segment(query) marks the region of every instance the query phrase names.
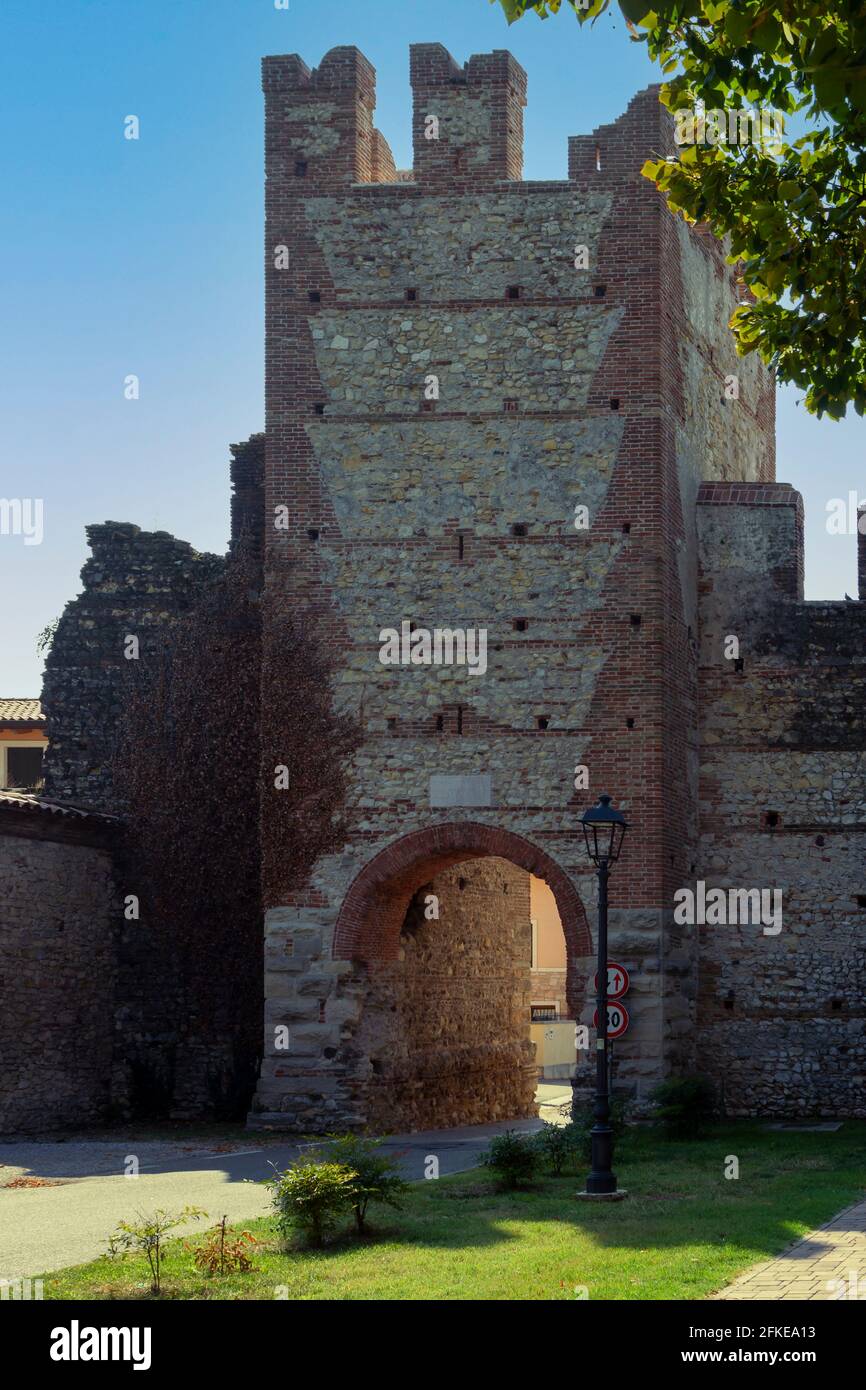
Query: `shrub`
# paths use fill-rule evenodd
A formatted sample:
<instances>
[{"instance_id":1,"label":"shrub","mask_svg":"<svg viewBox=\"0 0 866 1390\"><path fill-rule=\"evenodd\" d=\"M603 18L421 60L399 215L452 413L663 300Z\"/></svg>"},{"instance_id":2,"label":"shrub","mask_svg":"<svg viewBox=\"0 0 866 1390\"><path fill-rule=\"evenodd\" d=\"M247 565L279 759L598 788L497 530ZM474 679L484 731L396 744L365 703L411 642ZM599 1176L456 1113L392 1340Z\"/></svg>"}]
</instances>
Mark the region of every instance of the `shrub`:
<instances>
[{"instance_id":1,"label":"shrub","mask_svg":"<svg viewBox=\"0 0 866 1390\"><path fill-rule=\"evenodd\" d=\"M208 1232L202 1244L192 1250L195 1265L201 1271L212 1275L239 1272L243 1273L250 1272L254 1267L251 1253L249 1247L258 1243L255 1237L246 1230L237 1237L226 1240L226 1216L224 1215L219 1225ZM187 1249L192 1249L187 1243Z\"/></svg>"},{"instance_id":2,"label":"shrub","mask_svg":"<svg viewBox=\"0 0 866 1390\"><path fill-rule=\"evenodd\" d=\"M504 1188L512 1190L531 1185L536 1173L539 1156L539 1150L533 1136L523 1136L514 1131L507 1132L492 1139L490 1147L481 1159L482 1164L494 1172Z\"/></svg>"},{"instance_id":3,"label":"shrub","mask_svg":"<svg viewBox=\"0 0 866 1390\"><path fill-rule=\"evenodd\" d=\"M544 1127L535 1137L542 1158L552 1173L557 1176L561 1175L567 1163L581 1153L582 1134L571 1120L564 1124L544 1122Z\"/></svg>"},{"instance_id":4,"label":"shrub","mask_svg":"<svg viewBox=\"0 0 866 1390\"><path fill-rule=\"evenodd\" d=\"M669 1136L677 1138L697 1138L703 1133L715 1107L715 1094L712 1082L705 1076L696 1075L688 1077L671 1078L654 1089L651 1097L657 1107L655 1114Z\"/></svg>"},{"instance_id":5,"label":"shrub","mask_svg":"<svg viewBox=\"0 0 866 1390\"><path fill-rule=\"evenodd\" d=\"M320 1248L328 1231L335 1225L340 1215L352 1206L355 1198L356 1171L342 1164L308 1158L295 1163L283 1173L275 1171L275 1177L265 1182L271 1190L272 1200L277 1212L277 1226L284 1234L296 1229L304 1234L310 1247Z\"/></svg>"},{"instance_id":6,"label":"shrub","mask_svg":"<svg viewBox=\"0 0 866 1390\"><path fill-rule=\"evenodd\" d=\"M354 1171L355 1175L352 1185L352 1205L358 1235L364 1233L367 1208L370 1202L380 1202L395 1208L400 1206L399 1198L408 1190L408 1184L402 1179L396 1159L380 1152L381 1141L350 1134L333 1136L329 1145L329 1154L333 1161Z\"/></svg>"},{"instance_id":7,"label":"shrub","mask_svg":"<svg viewBox=\"0 0 866 1390\"><path fill-rule=\"evenodd\" d=\"M174 1216L160 1208L148 1216L138 1213L138 1222L120 1222L108 1243L108 1256L114 1258L121 1258L130 1253L143 1251L147 1258L151 1275L151 1292L158 1295L161 1291L161 1266L164 1242L168 1232L190 1220L195 1220L208 1215L201 1208L186 1206Z\"/></svg>"}]
</instances>

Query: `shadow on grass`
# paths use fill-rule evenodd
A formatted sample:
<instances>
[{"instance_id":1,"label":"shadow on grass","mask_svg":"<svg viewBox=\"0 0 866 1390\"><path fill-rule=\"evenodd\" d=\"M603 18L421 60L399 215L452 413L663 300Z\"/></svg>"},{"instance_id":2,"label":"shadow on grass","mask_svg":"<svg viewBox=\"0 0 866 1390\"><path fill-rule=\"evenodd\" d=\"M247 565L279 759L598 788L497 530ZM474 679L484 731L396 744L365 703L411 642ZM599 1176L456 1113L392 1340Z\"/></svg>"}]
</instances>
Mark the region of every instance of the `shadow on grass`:
<instances>
[{"instance_id":1,"label":"shadow on grass","mask_svg":"<svg viewBox=\"0 0 866 1390\"><path fill-rule=\"evenodd\" d=\"M587 1273L568 1276L609 1290L599 1296L619 1298L701 1298L727 1284L748 1266L776 1254L866 1194L866 1124L851 1121L834 1133L771 1132L747 1123L719 1126L698 1141L668 1141L656 1130L630 1130L617 1146L614 1166L629 1197L620 1203L593 1205L576 1200L587 1173L583 1164L560 1177L544 1176L530 1190L500 1191L491 1177L478 1170L413 1184L400 1211L371 1207L369 1235L359 1239L348 1224L319 1251L281 1238L269 1217L249 1223L260 1238L254 1275L208 1279L181 1265L181 1249L173 1244L165 1268L164 1300L274 1298L273 1287L289 1285L291 1298L419 1297L418 1287L430 1288L431 1272L439 1278L437 1297L475 1297L474 1287L527 1279L541 1271L548 1283L570 1266ZM102 1261L81 1271L67 1271L62 1297L75 1297L83 1275L88 1297L150 1300L140 1267L122 1269ZM458 1293L442 1292L441 1270L456 1271ZM803 1246L803 1259L820 1254L825 1244L818 1235ZM443 1266L432 1267L428 1255L439 1251L452 1253ZM733 1157L739 1162L739 1177L725 1178ZM398 1293L383 1292L388 1276ZM502 1251L491 1260L484 1252Z\"/></svg>"},{"instance_id":2,"label":"shadow on grass","mask_svg":"<svg viewBox=\"0 0 866 1390\"><path fill-rule=\"evenodd\" d=\"M664 1138L658 1130L630 1130L617 1145L614 1161L620 1188L630 1193L622 1203L591 1204L577 1200L589 1165L576 1165L559 1177L544 1175L528 1189L504 1190L476 1170L416 1185L416 1198L394 1222L370 1224L375 1241L407 1245L419 1242L446 1248L484 1247L521 1238L501 1223L526 1220L563 1223L593 1238L597 1244L625 1248L673 1248L683 1245L736 1243L755 1253L755 1260L776 1254L804 1231L825 1223L848 1204L866 1198L866 1123L851 1121L834 1133L769 1132L747 1124L718 1126L701 1139L681 1142ZM348 1231L332 1238L321 1250L311 1250L294 1241L284 1253L322 1258L370 1247L371 1239L358 1240ZM739 1177L726 1177L733 1157L738 1161ZM823 1248L816 1239L808 1257Z\"/></svg>"}]
</instances>

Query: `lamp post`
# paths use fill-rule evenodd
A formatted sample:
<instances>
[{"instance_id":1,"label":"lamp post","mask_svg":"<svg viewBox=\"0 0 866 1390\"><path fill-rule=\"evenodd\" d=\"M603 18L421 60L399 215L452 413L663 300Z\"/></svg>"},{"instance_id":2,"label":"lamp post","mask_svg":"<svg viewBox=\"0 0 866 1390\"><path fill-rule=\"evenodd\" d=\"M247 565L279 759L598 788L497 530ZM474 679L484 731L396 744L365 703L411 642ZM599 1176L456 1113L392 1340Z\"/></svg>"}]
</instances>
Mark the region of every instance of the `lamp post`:
<instances>
[{"instance_id":1,"label":"lamp post","mask_svg":"<svg viewBox=\"0 0 866 1390\"><path fill-rule=\"evenodd\" d=\"M594 1123L591 1132L591 1171L587 1177L584 1195L610 1198L625 1195L617 1192L617 1179L612 1170L612 1129L610 1123L607 1029L607 932L609 866L618 859L627 826L624 816L610 804L611 798L606 794L600 796L597 805L587 810L581 818L588 853L596 867L598 880L597 988L596 1095L593 1109Z\"/></svg>"}]
</instances>

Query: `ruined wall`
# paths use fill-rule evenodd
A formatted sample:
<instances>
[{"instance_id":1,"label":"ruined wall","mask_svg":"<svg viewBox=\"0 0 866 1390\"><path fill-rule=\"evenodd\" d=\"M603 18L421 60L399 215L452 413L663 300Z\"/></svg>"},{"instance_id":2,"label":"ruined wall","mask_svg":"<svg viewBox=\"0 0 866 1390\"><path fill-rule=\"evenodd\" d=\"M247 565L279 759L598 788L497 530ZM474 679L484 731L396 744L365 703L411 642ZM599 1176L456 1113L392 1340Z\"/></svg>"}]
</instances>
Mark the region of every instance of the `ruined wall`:
<instances>
[{"instance_id":1,"label":"ruined wall","mask_svg":"<svg viewBox=\"0 0 866 1390\"><path fill-rule=\"evenodd\" d=\"M257 433L240 443L230 445L231 462L230 467L231 497L230 501L231 523L230 554L236 554L242 541L249 546L260 567L263 561L265 517L264 512L264 481L265 437L263 433Z\"/></svg>"},{"instance_id":2,"label":"ruined wall","mask_svg":"<svg viewBox=\"0 0 866 1390\"><path fill-rule=\"evenodd\" d=\"M726 487L716 484L701 489L699 512L701 555L701 843L696 877L713 887L781 890L781 930L743 923L701 927L698 1064L719 1082L729 1114L866 1116L866 614L866 603L803 601L802 501L788 485ZM726 640L733 636L740 645L725 657Z\"/></svg>"},{"instance_id":3,"label":"ruined wall","mask_svg":"<svg viewBox=\"0 0 866 1390\"><path fill-rule=\"evenodd\" d=\"M0 793L0 871L3 883L0 918L0 1133L4 1138L90 1124L105 1120L110 1108L116 975L114 890L112 881L111 824L100 817L46 807L30 796Z\"/></svg>"},{"instance_id":4,"label":"ruined wall","mask_svg":"<svg viewBox=\"0 0 866 1390\"><path fill-rule=\"evenodd\" d=\"M694 859L696 779L687 776L695 742L695 621L687 612L686 576L694 574L694 481L676 453L681 438L710 478L728 467L713 454L718 422L693 395L676 339L687 319L695 356L708 359L736 303L719 255L699 249L682 271L680 234L639 167L671 135L654 91L642 93L617 123L569 142L569 178L560 182L519 182L525 74L507 52L477 56L460 69L439 44L411 48L415 149L413 179L379 183L369 156L375 74L357 49L333 49L313 73L296 57L265 59L267 174L267 513L288 504L291 528L269 542L291 561L290 576L267 591L268 608L301 611L335 653L337 702L360 713L366 740L353 768L353 833L343 853L319 863L307 892L269 909L269 942L304 923L325 964L334 952L334 925L354 879L394 838L465 819L518 833L549 855L592 911L595 889L575 822L582 807L607 789L637 827L612 885L612 944L634 973L634 1026L621 1046L620 1083L634 1095L663 1073L665 1048L689 1037L694 942L673 932L665 906ZM464 666L383 666L378 633L407 619L422 627L485 629L489 643L487 672L472 677ZM331 1104L355 1114L351 1022L339 1009L314 1062L298 1060L298 1075L326 1077ZM756 415L763 368L746 385L737 468L772 469L767 420ZM278 1058L269 1032L257 1106L284 1115L292 1108L292 1059ZM589 791L574 791L574 766L590 767ZM578 245L588 248L588 269L574 265ZM438 139L426 139L430 116L438 120ZM288 268L278 269L280 246L289 247ZM580 506L587 507L588 527L574 525Z\"/></svg>"},{"instance_id":5,"label":"ruined wall","mask_svg":"<svg viewBox=\"0 0 866 1390\"><path fill-rule=\"evenodd\" d=\"M354 1040L359 1067L369 1073L369 1124L374 1131L404 1131L535 1115L534 1047L529 1043L529 977L530 943L528 875L503 860L491 859L462 864L433 879L414 899L401 934L399 959L370 965L363 1019ZM439 920L424 919L426 894L438 897Z\"/></svg>"},{"instance_id":6,"label":"ruined wall","mask_svg":"<svg viewBox=\"0 0 866 1390\"><path fill-rule=\"evenodd\" d=\"M221 569L224 562L217 556L197 553L190 545L163 532L149 533L130 523L107 522L85 528L92 554L81 570L84 592L66 605L46 660L42 697L49 745L44 759L45 795L108 811L116 810L111 778L111 762L123 695L126 640L129 635L138 638L140 661L160 648L173 622L193 608L198 594Z\"/></svg>"},{"instance_id":7,"label":"ruined wall","mask_svg":"<svg viewBox=\"0 0 866 1390\"><path fill-rule=\"evenodd\" d=\"M191 545L164 532L144 532L132 523L107 522L85 528L92 554L81 570L83 592L66 605L46 661L42 698L49 744L44 765L46 795L109 811L116 810L110 768L123 692L126 637L138 637L140 661L161 647L174 623L192 610L204 589L222 572L226 560L219 556L195 551ZM264 524L263 484L265 440L261 432L230 446L231 520L230 554L236 554L242 537L250 544L254 562L262 563Z\"/></svg>"},{"instance_id":8,"label":"ruined wall","mask_svg":"<svg viewBox=\"0 0 866 1390\"><path fill-rule=\"evenodd\" d=\"M120 812L110 771L125 689L127 636L138 638L138 661L145 662L163 647L175 623L193 611L225 568L224 558L201 553L165 532L148 533L131 524L110 522L86 528L92 555L81 571L85 591L66 606L47 660L43 696L47 714L46 797ZM183 984L182 956L188 940L177 940L161 921L148 921L145 901L142 918L127 920L105 896L105 877L100 874L93 882L94 924L112 920L111 1013L102 1019L115 1046L113 1061L106 1069L117 1114L173 1114L186 1118L213 1114L235 1091L249 1089L249 1001L241 1002L238 975L224 981L215 965L214 988L205 1002ZM263 497L264 436L259 434L231 447L231 558L251 551L250 583L260 584L264 528ZM114 867L121 894L143 895L135 844L129 832L115 843ZM258 715L254 700L240 747L246 746ZM221 990L216 1018L201 1016L204 1007L215 1008L214 993ZM255 967L255 953L246 959L245 978ZM74 975L77 957L70 951L70 972ZM253 1028L261 1014L254 1006Z\"/></svg>"}]
</instances>

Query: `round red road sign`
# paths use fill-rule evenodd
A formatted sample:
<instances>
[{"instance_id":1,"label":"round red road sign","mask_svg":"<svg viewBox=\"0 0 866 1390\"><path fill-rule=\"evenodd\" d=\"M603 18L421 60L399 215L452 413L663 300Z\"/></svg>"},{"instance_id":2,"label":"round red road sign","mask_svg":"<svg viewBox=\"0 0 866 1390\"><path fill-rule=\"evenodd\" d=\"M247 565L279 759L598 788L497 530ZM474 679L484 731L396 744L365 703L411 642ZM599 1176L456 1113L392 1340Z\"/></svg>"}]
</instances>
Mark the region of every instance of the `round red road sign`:
<instances>
[{"instance_id":1,"label":"round red road sign","mask_svg":"<svg viewBox=\"0 0 866 1390\"><path fill-rule=\"evenodd\" d=\"M620 998L629 990L630 978L627 970L616 962L609 961L607 967L607 996L609 1001ZM598 986L598 975L596 971L593 982L593 992L597 994Z\"/></svg>"},{"instance_id":2,"label":"round red road sign","mask_svg":"<svg viewBox=\"0 0 866 1390\"><path fill-rule=\"evenodd\" d=\"M618 1002L608 1002L607 1007L607 1040L612 1040L623 1035L627 1029L630 1021L628 1012L625 1006ZM593 1026L596 1030L598 1026L598 1012L596 1008L593 1015Z\"/></svg>"}]
</instances>

